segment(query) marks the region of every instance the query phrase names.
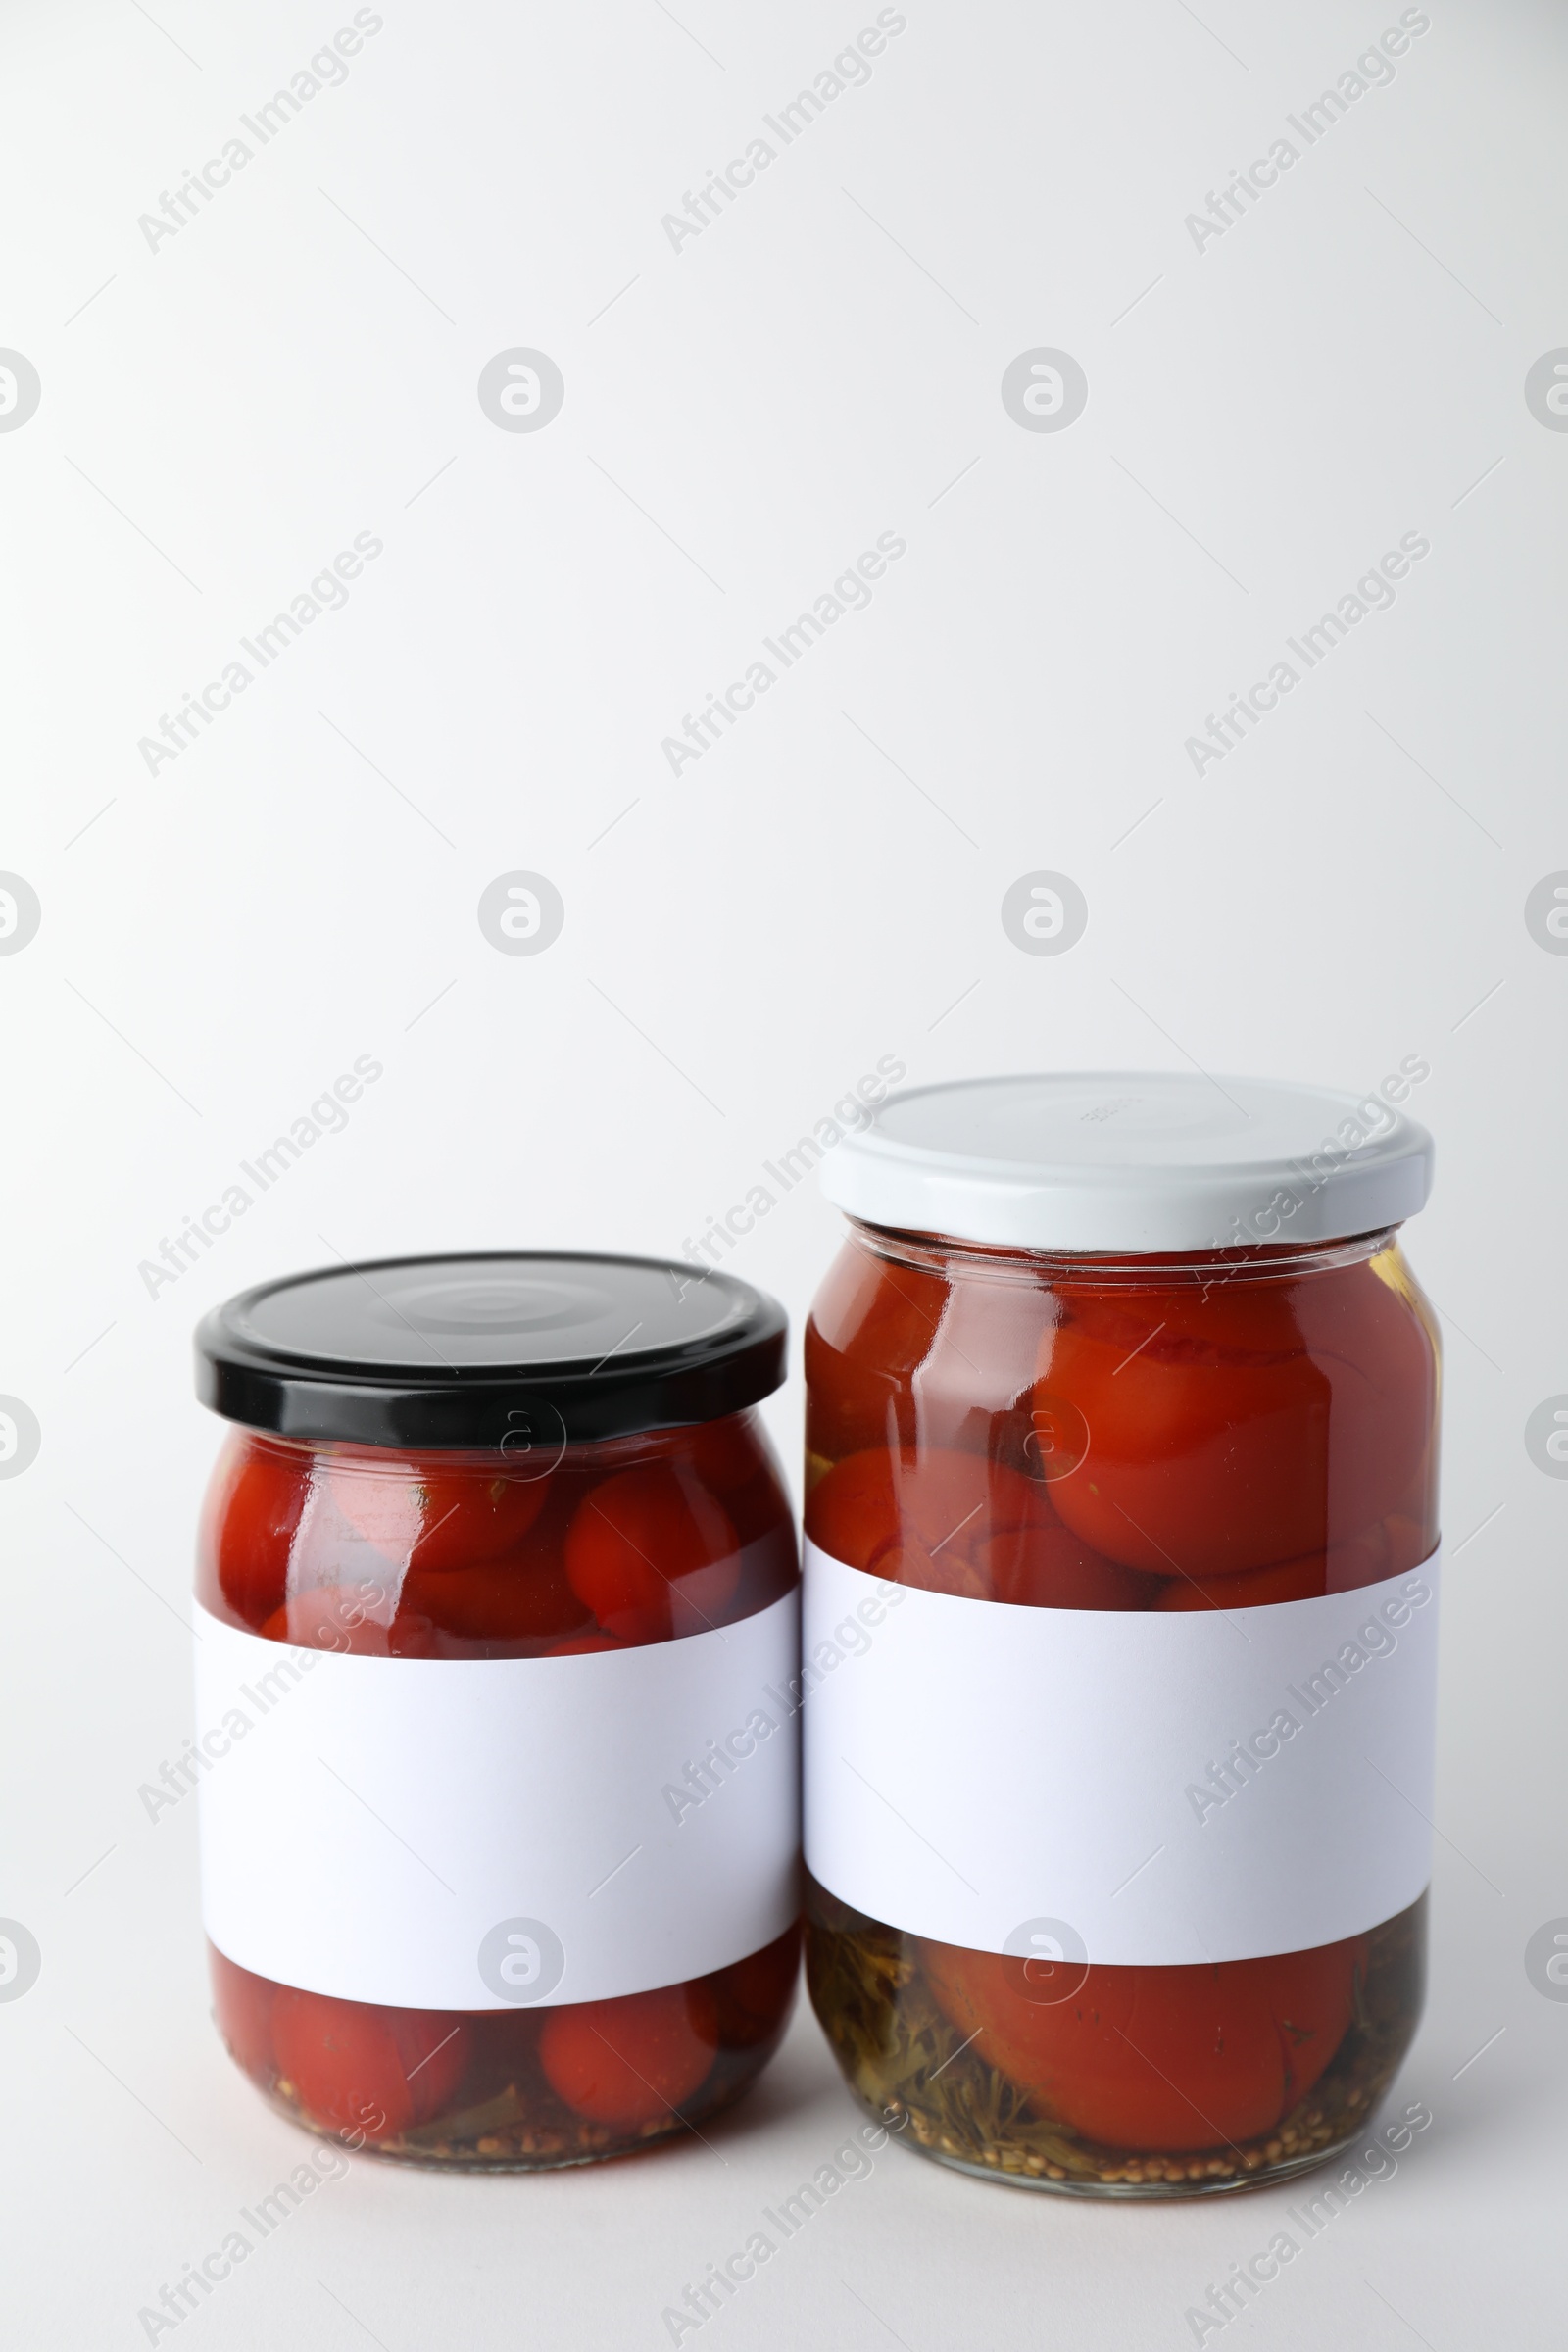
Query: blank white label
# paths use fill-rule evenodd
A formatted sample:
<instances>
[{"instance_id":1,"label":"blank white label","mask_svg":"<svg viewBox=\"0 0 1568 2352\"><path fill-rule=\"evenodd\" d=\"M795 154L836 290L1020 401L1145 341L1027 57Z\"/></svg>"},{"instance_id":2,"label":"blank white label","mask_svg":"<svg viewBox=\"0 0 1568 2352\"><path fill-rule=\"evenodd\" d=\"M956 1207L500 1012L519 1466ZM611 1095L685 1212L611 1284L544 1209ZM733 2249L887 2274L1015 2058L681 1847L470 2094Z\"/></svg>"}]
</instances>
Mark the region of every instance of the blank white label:
<instances>
[{"instance_id":1,"label":"blank white label","mask_svg":"<svg viewBox=\"0 0 1568 2352\"><path fill-rule=\"evenodd\" d=\"M884 1584L807 1544L805 1587L805 1814L807 1866L834 1895L885 1924L956 1945L992 1952L1048 1948L1104 1964L1180 1965L1302 1950L1364 1932L1413 1903L1430 1882L1439 1553L1413 1573L1337 1595L1224 1612L1093 1612L990 1603Z\"/></svg>"},{"instance_id":2,"label":"blank white label","mask_svg":"<svg viewBox=\"0 0 1568 2352\"><path fill-rule=\"evenodd\" d=\"M789 1683L798 1668L799 1593L749 1618L694 1637L613 1652L545 1659L451 1661L364 1657L279 1645L197 1610L197 1729L204 1926L217 1948L246 1969L291 1986L373 2003L455 2010L562 2004L632 1993L703 1976L764 1946L788 1928L798 1911L798 1718Z\"/></svg>"}]
</instances>

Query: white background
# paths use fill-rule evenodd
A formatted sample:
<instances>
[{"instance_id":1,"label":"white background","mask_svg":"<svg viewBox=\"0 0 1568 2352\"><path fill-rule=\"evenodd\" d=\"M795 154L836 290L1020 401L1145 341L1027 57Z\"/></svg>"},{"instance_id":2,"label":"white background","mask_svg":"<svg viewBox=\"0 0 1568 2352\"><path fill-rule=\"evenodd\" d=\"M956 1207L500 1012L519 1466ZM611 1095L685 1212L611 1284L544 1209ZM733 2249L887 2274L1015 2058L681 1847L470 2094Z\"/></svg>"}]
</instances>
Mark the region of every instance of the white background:
<instances>
[{"instance_id":1,"label":"white background","mask_svg":"<svg viewBox=\"0 0 1568 2352\"><path fill-rule=\"evenodd\" d=\"M349 20L347 6L10 0L0 34L5 276L0 337L40 370L39 412L0 443L6 696L0 861L41 896L39 935L0 968L7 1133L0 1387L38 1414L42 1451L0 1490L5 1607L3 1911L37 1936L44 1973L1 2017L9 2328L24 2343L139 2343L137 2314L302 2152L224 2059L208 2021L189 1803L150 1824L136 1796L190 1725L186 1604L193 1514L219 1433L190 1400L189 1330L202 1308L252 1280L341 1253L549 1244L677 1252L884 1054L920 1079L1029 1066L1192 1066L1371 1086L1410 1054L1432 1066L1408 1106L1439 1135L1439 1188L1411 1248L1447 1324L1446 1621L1433 2000L1397 2098L1427 2098L1435 2126L1263 2295L1244 2326L1271 2346L1544 2343L1568 2015L1526 1980L1526 1938L1568 1908L1559 1798L1564 1487L1531 1465L1525 1417L1568 1384L1563 1319L1561 1010L1568 967L1526 933L1526 893L1568 861L1561 782L1565 437L1526 410L1526 368L1567 339L1564 20L1524 0L1433 0L1431 32L1226 235L1198 252L1183 220L1397 19L1392 4L908 5L908 29L715 223L674 253L660 222L874 15L822 0L767 13L722 0L451 9L387 0L383 31L194 221L151 252L136 221ZM661 2310L829 2154L854 2118L807 2017L762 2088L704 2143L577 2177L452 2181L362 2164L312 2201L182 2328L212 2345L662 2344ZM1185 2310L1279 2229L1283 2194L1166 2209L1079 2208L944 2175L894 2147L703 2331L705 2344L1180 2346ZM1241 748L1197 778L1183 742L1408 530L1433 553ZM660 743L885 530L909 552L721 744L673 778ZM194 746L150 777L136 744L363 530L385 554ZM199 1263L151 1298L137 1269L362 1054L385 1076ZM802 1185L729 1257L801 1316L834 1245L835 1217ZM1090 405L1064 433L1020 431L998 396L1004 366L1042 344L1081 361ZM1024 956L1001 929L1003 892L1038 867L1073 876L1091 919L1069 955ZM477 405L480 368L518 344L556 358L567 398L545 431L500 432ZM477 928L480 891L517 867L552 878L567 919L545 955L503 956ZM793 1465L800 1397L773 1414Z\"/></svg>"}]
</instances>

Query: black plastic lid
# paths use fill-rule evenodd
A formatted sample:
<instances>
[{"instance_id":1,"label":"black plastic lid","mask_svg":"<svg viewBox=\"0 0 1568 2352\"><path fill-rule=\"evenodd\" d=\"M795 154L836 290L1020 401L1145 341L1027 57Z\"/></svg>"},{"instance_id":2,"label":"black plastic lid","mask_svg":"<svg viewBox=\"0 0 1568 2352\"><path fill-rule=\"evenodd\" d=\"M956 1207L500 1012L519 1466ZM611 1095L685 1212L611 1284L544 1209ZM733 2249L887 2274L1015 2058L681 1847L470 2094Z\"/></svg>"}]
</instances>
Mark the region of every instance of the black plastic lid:
<instances>
[{"instance_id":1,"label":"black plastic lid","mask_svg":"<svg viewBox=\"0 0 1568 2352\"><path fill-rule=\"evenodd\" d=\"M499 1252L408 1258L330 1267L255 1286L206 1315L196 1333L198 1396L226 1419L289 1437L397 1448L505 1447L509 1452L699 1423L738 1411L773 1392L785 1378L786 1316L774 1299L727 1274L661 1260L569 1253Z\"/></svg>"}]
</instances>

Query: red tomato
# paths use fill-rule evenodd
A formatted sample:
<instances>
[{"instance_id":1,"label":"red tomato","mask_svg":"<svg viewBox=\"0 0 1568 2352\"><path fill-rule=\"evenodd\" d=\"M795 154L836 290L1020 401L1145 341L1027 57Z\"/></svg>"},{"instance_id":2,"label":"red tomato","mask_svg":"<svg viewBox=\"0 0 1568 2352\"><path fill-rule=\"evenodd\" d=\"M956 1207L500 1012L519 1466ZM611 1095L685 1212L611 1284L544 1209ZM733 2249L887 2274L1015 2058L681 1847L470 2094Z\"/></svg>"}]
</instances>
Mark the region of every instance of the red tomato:
<instances>
[{"instance_id":1,"label":"red tomato","mask_svg":"<svg viewBox=\"0 0 1568 2352\"><path fill-rule=\"evenodd\" d=\"M950 1286L941 1276L875 1257L853 1244L842 1250L813 1304L805 1334L805 1364L808 1395L809 1446L831 1459L861 1449L911 1442L915 1433L909 1381L930 1350L950 1296Z\"/></svg>"},{"instance_id":2,"label":"red tomato","mask_svg":"<svg viewBox=\"0 0 1568 2352\"><path fill-rule=\"evenodd\" d=\"M433 1631L428 1618L400 1610L395 1616L384 1589L369 1583L319 1587L294 1595L258 1629L266 1639L309 1648L331 1650L344 1655L427 1657L433 1654Z\"/></svg>"},{"instance_id":3,"label":"red tomato","mask_svg":"<svg viewBox=\"0 0 1568 2352\"><path fill-rule=\"evenodd\" d=\"M1302 1599L1350 1591L1384 1581L1416 1565L1431 1547L1412 1521L1395 1516L1327 1550L1264 1567L1204 1578L1170 1578L1153 1606L1164 1612L1213 1607L1224 1610Z\"/></svg>"},{"instance_id":4,"label":"red tomato","mask_svg":"<svg viewBox=\"0 0 1568 2352\"><path fill-rule=\"evenodd\" d=\"M1093 1610L1140 1610L1149 1607L1159 1588L1153 1580L1097 1552L1060 1524L1030 1527L1019 1536L984 1539L974 1548L975 1565L982 1576L990 1578L996 1600L1016 1605Z\"/></svg>"},{"instance_id":5,"label":"red tomato","mask_svg":"<svg viewBox=\"0 0 1568 2352\"><path fill-rule=\"evenodd\" d=\"M589 1632L553 1643L543 1654L553 1657L606 1653L624 1650L636 1644L620 1638L601 1632Z\"/></svg>"},{"instance_id":6,"label":"red tomato","mask_svg":"<svg viewBox=\"0 0 1568 2352\"><path fill-rule=\"evenodd\" d=\"M280 1992L274 2016L274 2039L282 2081L291 2085L304 2113L314 2122L344 2133L360 2132L370 2143L402 2133L413 2123L414 2101L395 2041L383 2018L361 2005L293 1990Z\"/></svg>"},{"instance_id":7,"label":"red tomato","mask_svg":"<svg viewBox=\"0 0 1568 2352\"><path fill-rule=\"evenodd\" d=\"M1280 2033L1289 2080L1284 2111L1307 2094L1329 2065L1353 2018L1357 1982L1364 1977L1367 1960L1366 1939L1357 1936L1333 1945L1233 1965L1264 1971L1270 2011Z\"/></svg>"},{"instance_id":8,"label":"red tomato","mask_svg":"<svg viewBox=\"0 0 1568 2352\"><path fill-rule=\"evenodd\" d=\"M726 1623L763 1609L788 1592L798 1579L799 1563L792 1510L771 1446L754 1414L744 1413L675 1434L685 1442L678 1454L709 1493L719 1497L732 1526L739 1558L739 1580L723 1610Z\"/></svg>"},{"instance_id":9,"label":"red tomato","mask_svg":"<svg viewBox=\"0 0 1568 2352\"><path fill-rule=\"evenodd\" d=\"M712 1494L724 1494L741 1487L770 1465L747 1415L732 1415L680 1434L689 1441L682 1449L699 1481Z\"/></svg>"},{"instance_id":10,"label":"red tomato","mask_svg":"<svg viewBox=\"0 0 1568 2352\"><path fill-rule=\"evenodd\" d=\"M1234 2146L1266 2133L1305 2095L1332 2058L1351 2021L1356 1971L1364 1962L1364 1941L1355 1938L1303 1953L1218 1965L1158 1968L1093 1966L1076 1991L1055 2005L1029 1999L1017 1961L931 1942L921 1944L926 1974L940 2005L961 2035L977 2034L977 2048L1038 2106L1095 2141L1129 2150L1173 2151Z\"/></svg>"},{"instance_id":11,"label":"red tomato","mask_svg":"<svg viewBox=\"0 0 1568 2352\"><path fill-rule=\"evenodd\" d=\"M1320 1554L1274 1564L1268 1567L1204 1578L1172 1577L1152 1605L1159 1612L1186 1612L1208 1608L1224 1611L1316 1597L1328 1592L1326 1555Z\"/></svg>"},{"instance_id":12,"label":"red tomato","mask_svg":"<svg viewBox=\"0 0 1568 2352\"><path fill-rule=\"evenodd\" d=\"M568 1635L588 1623L588 1611L569 1586L560 1554L548 1553L536 1561L527 1553L516 1559L435 1571L412 1569L403 1583L398 1614L423 1616L438 1630L473 1642L514 1642Z\"/></svg>"},{"instance_id":13,"label":"red tomato","mask_svg":"<svg viewBox=\"0 0 1568 2352\"><path fill-rule=\"evenodd\" d=\"M710 2069L718 2041L715 2004L706 1985L701 1983L548 2010L541 2030L539 2049L545 2075L558 2095L580 2114L598 2123L628 2129L665 2120L696 2092Z\"/></svg>"},{"instance_id":14,"label":"red tomato","mask_svg":"<svg viewBox=\"0 0 1568 2352\"><path fill-rule=\"evenodd\" d=\"M726 2049L753 2047L780 2029L789 2012L799 1972L800 1929L795 1924L772 1943L708 1979L715 2000L719 2042Z\"/></svg>"},{"instance_id":15,"label":"red tomato","mask_svg":"<svg viewBox=\"0 0 1568 2352\"><path fill-rule=\"evenodd\" d=\"M291 2082L302 2107L312 2120L349 2135L357 2132L371 2142L395 2135L441 2113L452 2097L466 2063L467 2029L462 2020L440 2013L376 2006L285 1988L276 1995L273 2034L280 2075Z\"/></svg>"},{"instance_id":16,"label":"red tomato","mask_svg":"<svg viewBox=\"0 0 1568 2352\"><path fill-rule=\"evenodd\" d=\"M250 2079L269 2087L276 2072L271 2032L272 2010L277 1988L270 1981L255 1975L232 1962L215 1946L209 1945L216 2019L221 2035L233 2059Z\"/></svg>"},{"instance_id":17,"label":"red tomato","mask_svg":"<svg viewBox=\"0 0 1568 2352\"><path fill-rule=\"evenodd\" d=\"M413 2098L416 2125L429 2122L448 2111L466 2068L471 2046L470 2024L466 2018L436 2011L399 2010L393 2012L393 2033Z\"/></svg>"},{"instance_id":18,"label":"red tomato","mask_svg":"<svg viewBox=\"0 0 1568 2352\"><path fill-rule=\"evenodd\" d=\"M572 1519L565 1538L565 1560L570 1586L607 1631L636 1643L704 1632L720 1620L739 1583L740 1567L734 1527L726 1513L683 1461L665 1460L615 1473L589 1490Z\"/></svg>"},{"instance_id":19,"label":"red tomato","mask_svg":"<svg viewBox=\"0 0 1568 2352\"><path fill-rule=\"evenodd\" d=\"M1133 1291L1068 1291L1065 1316L1044 1344L1035 1413L1065 1407L1080 1413L1090 1436L1084 1463L1052 1489L1060 1518L1102 1552L1143 1569L1205 1578L1319 1553L1398 1507L1423 1480L1431 1389L1430 1351L1418 1322L1368 1264L1294 1283L1234 1281Z\"/></svg>"},{"instance_id":20,"label":"red tomato","mask_svg":"<svg viewBox=\"0 0 1568 2352\"><path fill-rule=\"evenodd\" d=\"M1306 1346L1333 1385L1335 1396L1327 1465L1329 1542L1340 1543L1373 1521L1397 1513L1436 1527L1438 1340L1432 1312L1396 1249L1381 1252L1369 1261L1296 1285L1296 1316Z\"/></svg>"},{"instance_id":21,"label":"red tomato","mask_svg":"<svg viewBox=\"0 0 1568 2352\"><path fill-rule=\"evenodd\" d=\"M303 1450L271 1445L248 1436L234 1436L214 1484L204 1512L202 1542L204 1571L215 1571L219 1592L243 1622L255 1629L282 1603L291 1549L310 1488L310 1457Z\"/></svg>"},{"instance_id":22,"label":"red tomato","mask_svg":"<svg viewBox=\"0 0 1568 2352\"><path fill-rule=\"evenodd\" d=\"M549 1478L514 1476L490 1463L474 1464L467 1456L431 1454L399 1456L396 1471L377 1463L374 1453L334 1455L330 1473L333 1500L351 1526L392 1561L424 1571L462 1569L514 1552L540 1515L550 1491Z\"/></svg>"},{"instance_id":23,"label":"red tomato","mask_svg":"<svg viewBox=\"0 0 1568 2352\"><path fill-rule=\"evenodd\" d=\"M1376 1575L1349 1580L1353 1582L1370 1582L1410 1572L1428 1559L1436 1546L1438 1536L1435 1519L1418 1520L1404 1514L1395 1513L1385 1521L1383 1530L1387 1547Z\"/></svg>"},{"instance_id":24,"label":"red tomato","mask_svg":"<svg viewBox=\"0 0 1568 2352\"><path fill-rule=\"evenodd\" d=\"M962 1596L1038 1606L1119 1609L1144 1608L1155 1588L1150 1580L1098 1555L1059 1524L1045 1486L980 1454L931 1448L895 1454L880 1449L847 1456L811 1490L805 1519L808 1537L835 1559L893 1581Z\"/></svg>"}]
</instances>

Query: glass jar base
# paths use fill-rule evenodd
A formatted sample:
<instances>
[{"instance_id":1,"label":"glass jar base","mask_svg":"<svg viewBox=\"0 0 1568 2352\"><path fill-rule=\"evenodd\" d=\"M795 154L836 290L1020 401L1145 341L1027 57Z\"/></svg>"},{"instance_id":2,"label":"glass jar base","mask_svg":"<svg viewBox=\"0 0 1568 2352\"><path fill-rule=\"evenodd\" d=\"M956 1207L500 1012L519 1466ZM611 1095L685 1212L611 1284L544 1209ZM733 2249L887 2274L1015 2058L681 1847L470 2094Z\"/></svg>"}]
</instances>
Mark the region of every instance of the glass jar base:
<instances>
[{"instance_id":1,"label":"glass jar base","mask_svg":"<svg viewBox=\"0 0 1568 2352\"><path fill-rule=\"evenodd\" d=\"M352 2146L342 2132L313 2120L285 2097L265 2093L272 2110L312 2136L344 2148L347 2152L387 2164L447 2173L464 2172L519 2173L564 2169L631 2156L680 2135L691 2128L684 2119L665 2120L632 2135L584 2123L579 2135L553 2129L533 2131L514 2125L469 2136L422 2130Z\"/></svg>"},{"instance_id":2,"label":"glass jar base","mask_svg":"<svg viewBox=\"0 0 1568 2352\"><path fill-rule=\"evenodd\" d=\"M1315 2171L1354 2145L1356 2134L1348 2133L1324 2146L1248 2168L1200 2158L1175 2160L1156 2176L1151 2164L1131 2162L1119 2178L1107 2171L1098 2177L1069 2175L1063 2168L1032 2155L1008 2164L980 2162L909 2136L904 2142L911 2151L939 2165L976 2179L1072 2198L1132 2201L1169 2201L1242 2192L1278 2185Z\"/></svg>"},{"instance_id":3,"label":"glass jar base","mask_svg":"<svg viewBox=\"0 0 1568 2352\"><path fill-rule=\"evenodd\" d=\"M272 2110L302 2132L357 2155L388 2164L446 2173L526 2173L559 2170L632 2157L701 2129L740 2102L760 2071L760 2063L740 2080L715 2088L713 2095L682 2112L638 2126L617 2128L586 2120L525 2122L516 2117L514 2101L498 2099L493 2106L511 2110L504 2116L489 2116L478 2110L371 2141L308 2115L280 2082L269 2088L253 2083ZM780 2036L774 2034L760 2057L764 2064Z\"/></svg>"},{"instance_id":4,"label":"glass jar base","mask_svg":"<svg viewBox=\"0 0 1568 2352\"><path fill-rule=\"evenodd\" d=\"M1350 2018L1335 2051L1287 2109L1265 2128L1239 2129L1241 2114L1270 2111L1261 2080L1229 2084L1230 2105L1217 2107L1202 2087L1185 2102L1195 2128L1209 2127L1209 2145L1177 2148L1160 2145L1185 2119L1171 2096L1170 2075L1182 2062L1192 2036L1145 2074L1122 2067L1120 2115L1088 2078L1073 2121L1070 2094L1057 2114L1032 2100L1028 2086L980 2056L989 2015L975 2033L973 2012L955 2021L943 2010L930 1967L930 1945L852 1910L812 1880L808 1888L808 1964L812 2002L856 2099L893 2137L931 2159L978 2178L1079 2196L1163 2198L1214 2194L1288 2181L1336 2158L1366 2134L1409 2048L1421 2005L1426 1897L1370 1933L1350 1989ZM1096 2139L1086 2126L1099 2118L1122 2133L1118 2141ZM1303 2041L1302 2019L1286 2010L1284 2031ZM1131 2131L1141 2125L1156 2144L1127 2145ZM1075 2086L1063 2062L1066 2092Z\"/></svg>"}]
</instances>

